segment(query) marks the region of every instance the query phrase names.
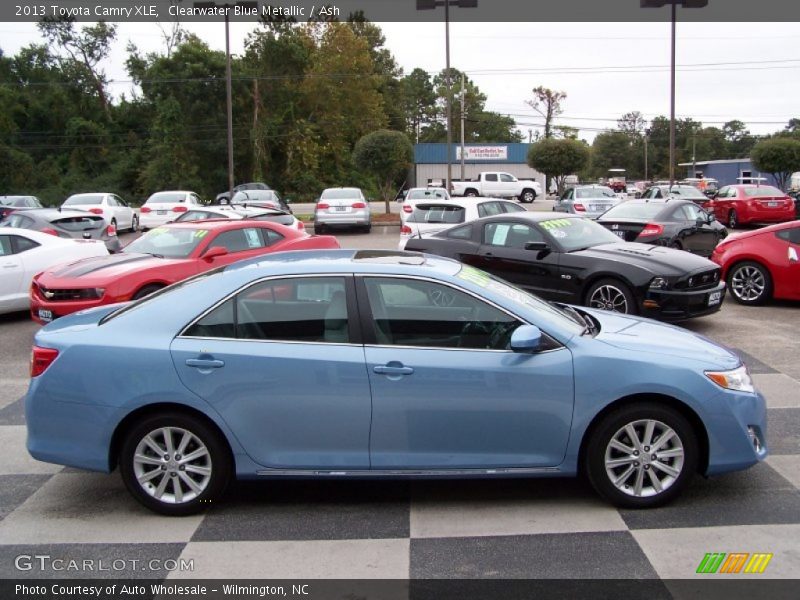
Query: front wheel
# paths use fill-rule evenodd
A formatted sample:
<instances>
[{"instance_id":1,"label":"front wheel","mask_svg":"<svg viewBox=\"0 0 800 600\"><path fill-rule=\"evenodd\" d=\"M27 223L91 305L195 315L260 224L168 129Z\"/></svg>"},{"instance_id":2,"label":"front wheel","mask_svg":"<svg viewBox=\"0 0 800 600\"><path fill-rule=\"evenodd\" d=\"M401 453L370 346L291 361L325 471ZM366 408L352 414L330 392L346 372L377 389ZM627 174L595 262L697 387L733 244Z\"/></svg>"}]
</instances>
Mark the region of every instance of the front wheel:
<instances>
[{"instance_id":1,"label":"front wheel","mask_svg":"<svg viewBox=\"0 0 800 600\"><path fill-rule=\"evenodd\" d=\"M123 480L130 493L144 506L158 513L174 516L190 515L201 511L220 498L226 487L233 471L229 448L224 440L214 429L201 419L192 415L179 413L146 416L130 430L124 440L120 455L120 469Z\"/></svg>"},{"instance_id":2,"label":"front wheel","mask_svg":"<svg viewBox=\"0 0 800 600\"><path fill-rule=\"evenodd\" d=\"M138 300L143 298L163 288L165 286L154 284L143 287L139 290L132 296L132 300Z\"/></svg>"},{"instance_id":3,"label":"front wheel","mask_svg":"<svg viewBox=\"0 0 800 600\"><path fill-rule=\"evenodd\" d=\"M133 215L131 225L130 232L132 233L136 233L139 229L139 219L137 215Z\"/></svg>"},{"instance_id":4,"label":"front wheel","mask_svg":"<svg viewBox=\"0 0 800 600\"><path fill-rule=\"evenodd\" d=\"M478 192L470 189L471 190L467 190L464 195L467 197L478 197Z\"/></svg>"},{"instance_id":5,"label":"front wheel","mask_svg":"<svg viewBox=\"0 0 800 600\"><path fill-rule=\"evenodd\" d=\"M731 210L728 215L728 227L731 229L735 229L738 224L738 216L736 210Z\"/></svg>"},{"instance_id":6,"label":"front wheel","mask_svg":"<svg viewBox=\"0 0 800 600\"><path fill-rule=\"evenodd\" d=\"M769 271L763 266L755 262L747 261L735 265L730 269L727 279L727 285L733 297L738 303L746 305L762 305L772 296L772 283Z\"/></svg>"},{"instance_id":7,"label":"front wheel","mask_svg":"<svg viewBox=\"0 0 800 600\"><path fill-rule=\"evenodd\" d=\"M591 286L586 295L586 299L585 304L590 307L627 314L637 314L638 310L634 296L626 284L615 279L602 279Z\"/></svg>"},{"instance_id":8,"label":"front wheel","mask_svg":"<svg viewBox=\"0 0 800 600\"><path fill-rule=\"evenodd\" d=\"M588 478L597 492L616 506L628 508L647 508L662 505L674 499L687 486L698 466L698 443L691 425L680 413L667 406L651 403L643 403L623 407L609 414L595 427L587 444L584 464Z\"/></svg>"}]
</instances>

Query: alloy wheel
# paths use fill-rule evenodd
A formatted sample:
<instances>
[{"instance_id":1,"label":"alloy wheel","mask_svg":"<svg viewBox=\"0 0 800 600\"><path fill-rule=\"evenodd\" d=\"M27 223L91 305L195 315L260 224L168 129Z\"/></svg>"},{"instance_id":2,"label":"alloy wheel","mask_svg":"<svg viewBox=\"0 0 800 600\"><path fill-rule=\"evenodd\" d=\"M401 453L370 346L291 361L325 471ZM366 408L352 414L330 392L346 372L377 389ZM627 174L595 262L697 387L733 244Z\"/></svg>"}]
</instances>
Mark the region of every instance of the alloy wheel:
<instances>
[{"instance_id":1,"label":"alloy wheel","mask_svg":"<svg viewBox=\"0 0 800 600\"><path fill-rule=\"evenodd\" d=\"M732 293L738 298L746 302L752 302L756 301L764 294L766 287L766 280L762 271L754 266L746 265L736 269L731 278L731 285Z\"/></svg>"},{"instance_id":2,"label":"alloy wheel","mask_svg":"<svg viewBox=\"0 0 800 600\"><path fill-rule=\"evenodd\" d=\"M629 312L628 302L625 295L622 290L612 285L607 284L599 287L593 292L589 299L588 305L594 308L598 308L615 312L625 313Z\"/></svg>"}]
</instances>

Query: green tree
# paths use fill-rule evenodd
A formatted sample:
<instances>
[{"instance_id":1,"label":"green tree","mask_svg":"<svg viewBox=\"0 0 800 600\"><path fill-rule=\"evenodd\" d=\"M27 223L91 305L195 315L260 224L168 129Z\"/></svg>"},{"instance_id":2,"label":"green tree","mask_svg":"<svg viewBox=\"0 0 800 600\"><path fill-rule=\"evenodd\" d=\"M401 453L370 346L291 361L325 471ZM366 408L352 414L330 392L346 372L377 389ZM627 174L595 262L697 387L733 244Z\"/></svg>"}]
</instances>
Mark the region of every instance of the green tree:
<instances>
[{"instance_id":1,"label":"green tree","mask_svg":"<svg viewBox=\"0 0 800 600\"><path fill-rule=\"evenodd\" d=\"M543 86L539 86L532 89L533 97L531 100L525 100L527 104L544 118L544 137L548 138L552 137L554 120L563 112L563 108L562 104L567 96L566 92L552 90Z\"/></svg>"},{"instance_id":2,"label":"green tree","mask_svg":"<svg viewBox=\"0 0 800 600\"><path fill-rule=\"evenodd\" d=\"M727 158L745 158L749 156L751 150L757 141L756 137L750 134L750 132L746 127L745 123L739 120L733 120L725 123L722 128L727 144Z\"/></svg>"},{"instance_id":3,"label":"green tree","mask_svg":"<svg viewBox=\"0 0 800 600\"><path fill-rule=\"evenodd\" d=\"M392 191L396 185L405 175L413 162L413 147L405 134L398 131L380 130L363 136L356 144L353 153L353 161L356 167L368 173L377 180L380 192L384 200L386 213L390 214L390 198L393 197Z\"/></svg>"},{"instance_id":4,"label":"green tree","mask_svg":"<svg viewBox=\"0 0 800 600\"><path fill-rule=\"evenodd\" d=\"M566 176L579 172L586 164L589 158L589 149L583 142L572 139L551 139L546 138L531 145L527 155L527 162L530 167L537 170L554 179L558 187L558 194L562 193Z\"/></svg>"},{"instance_id":5,"label":"green tree","mask_svg":"<svg viewBox=\"0 0 800 600\"><path fill-rule=\"evenodd\" d=\"M419 142L422 128L428 125L436 118L437 110L436 104L437 94L429 74L421 68L416 68L410 73L401 79L401 104L405 118L405 130L410 137Z\"/></svg>"},{"instance_id":6,"label":"green tree","mask_svg":"<svg viewBox=\"0 0 800 600\"><path fill-rule=\"evenodd\" d=\"M793 172L800 171L800 141L786 138L772 138L757 143L753 148L750 155L753 165L762 172L767 172L771 174L781 189L786 189L789 180Z\"/></svg>"}]
</instances>

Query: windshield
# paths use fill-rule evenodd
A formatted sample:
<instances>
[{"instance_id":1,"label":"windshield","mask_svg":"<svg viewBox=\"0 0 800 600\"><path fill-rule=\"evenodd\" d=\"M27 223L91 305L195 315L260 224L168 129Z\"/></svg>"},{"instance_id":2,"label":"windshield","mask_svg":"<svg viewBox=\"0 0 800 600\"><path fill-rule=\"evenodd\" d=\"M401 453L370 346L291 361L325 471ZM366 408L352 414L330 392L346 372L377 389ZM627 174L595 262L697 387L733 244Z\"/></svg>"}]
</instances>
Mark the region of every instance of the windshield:
<instances>
[{"instance_id":1,"label":"windshield","mask_svg":"<svg viewBox=\"0 0 800 600\"><path fill-rule=\"evenodd\" d=\"M672 188L666 187L661 189L663 193L673 196L678 196L688 198L695 198L707 200L706 196L696 188L692 186L673 186Z\"/></svg>"},{"instance_id":2,"label":"windshield","mask_svg":"<svg viewBox=\"0 0 800 600\"><path fill-rule=\"evenodd\" d=\"M245 203L248 201L277 201L276 193L271 190L249 190L245 192L236 192L233 198L233 203Z\"/></svg>"},{"instance_id":3,"label":"windshield","mask_svg":"<svg viewBox=\"0 0 800 600\"><path fill-rule=\"evenodd\" d=\"M615 199L616 197L615 193L610 188L604 187L598 188L590 188L576 189L575 193L575 197L579 199L598 198L608 198Z\"/></svg>"},{"instance_id":4,"label":"windshield","mask_svg":"<svg viewBox=\"0 0 800 600\"><path fill-rule=\"evenodd\" d=\"M320 198L325 200L338 199L361 199L361 193L359 189L351 188L346 188L342 189L328 189L324 190Z\"/></svg>"},{"instance_id":5,"label":"windshield","mask_svg":"<svg viewBox=\"0 0 800 600\"><path fill-rule=\"evenodd\" d=\"M144 204L157 203L180 203L184 202L186 198L186 194L177 192L159 192L151 195Z\"/></svg>"},{"instance_id":6,"label":"windshield","mask_svg":"<svg viewBox=\"0 0 800 600\"><path fill-rule=\"evenodd\" d=\"M160 227L150 231L124 248L123 253L143 253L165 258L187 258L209 232L207 229L181 228L174 228Z\"/></svg>"},{"instance_id":7,"label":"windshield","mask_svg":"<svg viewBox=\"0 0 800 600\"><path fill-rule=\"evenodd\" d=\"M465 209L461 206L450 204L419 204L414 207L413 213L407 218L406 222L411 223L427 223L450 224L456 224L465 222Z\"/></svg>"},{"instance_id":8,"label":"windshield","mask_svg":"<svg viewBox=\"0 0 800 600\"><path fill-rule=\"evenodd\" d=\"M606 243L620 243L620 238L594 221L582 218L562 218L560 219L552 219L539 222L539 226L557 241L566 253Z\"/></svg>"},{"instance_id":9,"label":"windshield","mask_svg":"<svg viewBox=\"0 0 800 600\"><path fill-rule=\"evenodd\" d=\"M449 198L449 196L444 189L413 189L408 192L406 199L421 199L444 198Z\"/></svg>"},{"instance_id":10,"label":"windshield","mask_svg":"<svg viewBox=\"0 0 800 600\"><path fill-rule=\"evenodd\" d=\"M512 285L486 272L464 264L456 276L486 290L497 294L519 309L532 309L545 315L549 318L556 321L560 326L581 335L584 329L583 325L579 324L563 310L534 295Z\"/></svg>"},{"instance_id":11,"label":"windshield","mask_svg":"<svg viewBox=\"0 0 800 600\"><path fill-rule=\"evenodd\" d=\"M772 197L776 196L781 197L785 196L785 194L773 186L745 186L743 189L745 196L752 197Z\"/></svg>"},{"instance_id":12,"label":"windshield","mask_svg":"<svg viewBox=\"0 0 800 600\"><path fill-rule=\"evenodd\" d=\"M610 209L600 217L601 221L617 219L619 218L628 219L650 219L656 215L664 209L664 202L658 202L653 203L647 202L635 202L629 201L616 205Z\"/></svg>"},{"instance_id":13,"label":"windshield","mask_svg":"<svg viewBox=\"0 0 800 600\"><path fill-rule=\"evenodd\" d=\"M64 206L79 205L96 205L102 203L103 195L81 195L79 196L71 196L64 202Z\"/></svg>"}]
</instances>

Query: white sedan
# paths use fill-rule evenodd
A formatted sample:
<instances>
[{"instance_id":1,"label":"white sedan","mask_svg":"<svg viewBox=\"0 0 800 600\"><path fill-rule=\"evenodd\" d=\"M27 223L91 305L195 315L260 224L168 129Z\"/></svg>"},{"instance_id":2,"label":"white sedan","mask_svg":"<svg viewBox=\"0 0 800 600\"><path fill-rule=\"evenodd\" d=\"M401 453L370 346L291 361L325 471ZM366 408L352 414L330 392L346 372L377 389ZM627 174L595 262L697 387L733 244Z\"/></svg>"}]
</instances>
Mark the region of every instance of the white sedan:
<instances>
[{"instance_id":1,"label":"white sedan","mask_svg":"<svg viewBox=\"0 0 800 600\"><path fill-rule=\"evenodd\" d=\"M209 206L197 207L183 213L171 222L180 222L210 219L246 219L276 222L298 230L305 230L305 225L292 214L279 209L221 205L223 206Z\"/></svg>"},{"instance_id":2,"label":"white sedan","mask_svg":"<svg viewBox=\"0 0 800 600\"><path fill-rule=\"evenodd\" d=\"M412 237L424 237L472 220L504 213L525 212L525 208L516 203L496 198L470 197L460 197L451 199L410 200L411 211L402 222L398 246L399 250L404 250L407 241Z\"/></svg>"},{"instance_id":3,"label":"white sedan","mask_svg":"<svg viewBox=\"0 0 800 600\"><path fill-rule=\"evenodd\" d=\"M189 191L162 191L154 193L150 196L140 210L139 225L145 230L163 225L191 209L202 207L203 203L196 193Z\"/></svg>"},{"instance_id":4,"label":"white sedan","mask_svg":"<svg viewBox=\"0 0 800 600\"><path fill-rule=\"evenodd\" d=\"M29 291L32 277L55 264L72 262L85 258L109 255L103 240L77 240L57 237L53 235L37 231L9 227L0 230L0 313L29 309Z\"/></svg>"},{"instance_id":5,"label":"white sedan","mask_svg":"<svg viewBox=\"0 0 800 600\"><path fill-rule=\"evenodd\" d=\"M451 200L451 196L446 189L438 187L420 187L409 189L404 197L400 212L402 221L405 221L408 216L412 214L414 205L419 201L434 200Z\"/></svg>"},{"instance_id":6,"label":"white sedan","mask_svg":"<svg viewBox=\"0 0 800 600\"><path fill-rule=\"evenodd\" d=\"M81 194L75 194L67 198L61 208L69 208L100 215L117 231L124 229L133 232L137 231L139 226L139 217L127 203L118 196L112 193L85 193Z\"/></svg>"}]
</instances>

